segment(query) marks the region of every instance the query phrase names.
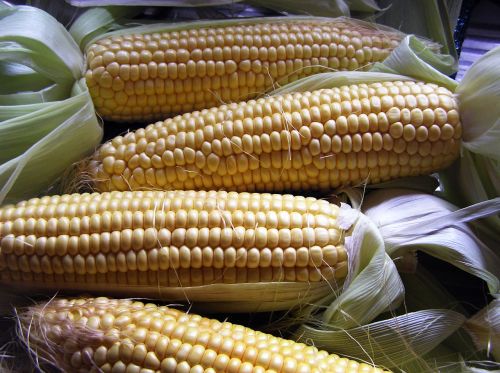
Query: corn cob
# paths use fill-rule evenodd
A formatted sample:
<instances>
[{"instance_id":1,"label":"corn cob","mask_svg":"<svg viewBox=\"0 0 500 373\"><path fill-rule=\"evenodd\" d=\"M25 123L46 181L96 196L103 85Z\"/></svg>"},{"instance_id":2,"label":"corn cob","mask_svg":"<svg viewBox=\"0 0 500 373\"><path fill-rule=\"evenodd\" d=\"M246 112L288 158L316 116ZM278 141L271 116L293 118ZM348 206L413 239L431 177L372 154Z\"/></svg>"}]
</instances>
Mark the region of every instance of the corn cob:
<instances>
[{"instance_id":1,"label":"corn cob","mask_svg":"<svg viewBox=\"0 0 500 373\"><path fill-rule=\"evenodd\" d=\"M130 372L144 373L163 372L193 373L200 372L290 372L383 373L382 369L322 351L314 347L279 338L241 326L202 317L195 314L187 314L176 309L128 300L116 300L105 298L88 299L57 299L51 302L34 306L21 315L21 335L26 336L27 344L40 358L65 371L80 372L111 372L115 373Z\"/></svg>"},{"instance_id":2,"label":"corn cob","mask_svg":"<svg viewBox=\"0 0 500 373\"><path fill-rule=\"evenodd\" d=\"M302 93L287 94L218 107L171 118L116 138L104 144L86 165L82 175L96 191L154 189L218 189L273 192L315 190L328 191L335 187L353 185L367 181L375 183L406 176L429 174L450 165L458 156L462 131L456 100L450 91L437 85L411 81L399 82L390 82L353 85Z\"/></svg>"},{"instance_id":3,"label":"corn cob","mask_svg":"<svg viewBox=\"0 0 500 373\"><path fill-rule=\"evenodd\" d=\"M384 60L394 47L398 45L404 35L396 30L378 29L371 25L342 18L336 19L281 19L240 21L234 25L226 26L217 24L200 28L192 24L188 30L109 36L90 45L86 52L88 68L86 75L87 84L97 110L105 119L119 121L145 121L164 118L175 114L217 106L222 102L233 102L249 99L265 92L277 83L284 84L318 72L330 70L355 70L366 69L374 62Z\"/></svg>"},{"instance_id":4,"label":"corn cob","mask_svg":"<svg viewBox=\"0 0 500 373\"><path fill-rule=\"evenodd\" d=\"M260 303L273 300L277 291L293 282L298 285L282 296L296 303L301 296L317 298L332 291L332 283L341 282L347 273L347 255L343 243L343 235L336 222L338 207L325 201L288 195L182 191L156 192L150 191L56 196L34 199L0 209L0 282L11 287L30 289L89 291L101 292L110 290L125 295L150 296L177 299L219 301L224 297L231 300L233 296L227 289L222 288L211 298L207 291L195 290L206 285L230 285L275 283L278 287L268 286L269 296L259 296ZM241 287L235 289L241 296Z\"/></svg>"}]
</instances>

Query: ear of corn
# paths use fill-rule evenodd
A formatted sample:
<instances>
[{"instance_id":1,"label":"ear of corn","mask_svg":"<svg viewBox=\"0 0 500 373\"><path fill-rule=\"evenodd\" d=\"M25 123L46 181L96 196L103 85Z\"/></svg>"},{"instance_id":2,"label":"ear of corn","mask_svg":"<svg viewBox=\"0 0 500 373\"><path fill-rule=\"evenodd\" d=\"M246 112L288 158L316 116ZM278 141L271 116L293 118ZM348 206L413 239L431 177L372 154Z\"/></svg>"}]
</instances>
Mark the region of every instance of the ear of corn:
<instances>
[{"instance_id":1,"label":"ear of corn","mask_svg":"<svg viewBox=\"0 0 500 373\"><path fill-rule=\"evenodd\" d=\"M372 63L384 60L405 35L397 31L343 18L332 19L315 17L286 17L213 22L144 28L135 31L122 31L92 43L86 50L88 69L86 73L86 80L97 110L105 119L119 121L144 121L164 118L173 114L193 111L216 106L223 102L241 101L258 96L278 84L284 84L318 72L332 70L360 70L369 68Z\"/></svg>"},{"instance_id":2,"label":"ear of corn","mask_svg":"<svg viewBox=\"0 0 500 373\"><path fill-rule=\"evenodd\" d=\"M90 175L90 184L98 191L152 189L227 189L239 191L295 191L314 190L329 191L335 187L359 184L366 181L376 183L401 177L429 174L452 163L458 157L461 134L461 127L457 101L448 89L428 83L405 81L389 81L381 83L361 84L287 94L218 107L171 118L109 141L98 150L88 164L84 176Z\"/></svg>"},{"instance_id":3,"label":"ear of corn","mask_svg":"<svg viewBox=\"0 0 500 373\"><path fill-rule=\"evenodd\" d=\"M156 297L174 300L233 303L237 309L285 309L302 301L317 299L332 291L347 275L347 254L343 244L343 234L336 222L338 207L327 202L310 198L264 194L214 192L174 191L170 192L121 192L43 197L0 209L0 280L4 285L27 290L113 292L117 294ZM247 292L243 301L240 296L245 285Z\"/></svg>"},{"instance_id":4,"label":"ear of corn","mask_svg":"<svg viewBox=\"0 0 500 373\"><path fill-rule=\"evenodd\" d=\"M21 334L26 337L26 343L40 359L66 371L111 372L142 372L292 372L383 373L381 369L321 351L314 347L279 338L241 326L184 313L175 309L125 300L115 300L104 298L71 300L61 299L32 307L20 316Z\"/></svg>"}]
</instances>

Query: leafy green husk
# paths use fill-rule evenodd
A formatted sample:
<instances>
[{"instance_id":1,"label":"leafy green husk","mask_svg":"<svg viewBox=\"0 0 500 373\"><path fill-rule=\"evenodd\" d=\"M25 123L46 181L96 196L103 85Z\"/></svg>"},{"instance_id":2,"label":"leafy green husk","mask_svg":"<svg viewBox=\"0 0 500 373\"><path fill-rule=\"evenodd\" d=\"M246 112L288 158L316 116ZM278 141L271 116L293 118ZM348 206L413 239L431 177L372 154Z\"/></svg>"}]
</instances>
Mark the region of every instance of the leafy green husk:
<instances>
[{"instance_id":1,"label":"leafy green husk","mask_svg":"<svg viewBox=\"0 0 500 373\"><path fill-rule=\"evenodd\" d=\"M187 7L210 6L229 4L242 1L243 0L143 0L140 2L142 6L155 6L178 7ZM124 6L136 6L139 1L129 0L66 0L67 2L76 7L91 7Z\"/></svg>"},{"instance_id":2,"label":"leafy green husk","mask_svg":"<svg viewBox=\"0 0 500 373\"><path fill-rule=\"evenodd\" d=\"M136 7L101 7L90 9L82 14L73 24L69 30L70 33L81 49L83 50L89 41L96 38L105 33L115 29L123 27L119 22L128 22L124 20L139 14L144 8Z\"/></svg>"},{"instance_id":3,"label":"leafy green husk","mask_svg":"<svg viewBox=\"0 0 500 373\"><path fill-rule=\"evenodd\" d=\"M500 97L500 72L498 68L500 61L500 47L496 47L484 55L469 68L457 88L456 92L459 102L461 119L463 123L463 129L464 147L474 153L483 155L497 161L500 161L500 148L497 141L500 137L500 108L498 104Z\"/></svg>"},{"instance_id":4,"label":"leafy green husk","mask_svg":"<svg viewBox=\"0 0 500 373\"><path fill-rule=\"evenodd\" d=\"M301 326L295 335L304 341L314 341L314 345L320 348L335 352L377 365L391 368L400 366L413 360L421 360L421 356L432 350L464 323L465 317L460 313L446 309L429 309L427 310L417 311L348 329L336 328L328 328L320 329L305 325Z\"/></svg>"},{"instance_id":5,"label":"leafy green husk","mask_svg":"<svg viewBox=\"0 0 500 373\"><path fill-rule=\"evenodd\" d=\"M475 343L478 348L487 350L488 354L493 357L498 361L500 361L500 300L495 298L492 302L473 316L466 322L465 327L472 337Z\"/></svg>"},{"instance_id":6,"label":"leafy green husk","mask_svg":"<svg viewBox=\"0 0 500 373\"><path fill-rule=\"evenodd\" d=\"M0 8L0 70L6 81L1 90L0 105L11 105L44 102L66 98L70 95L74 82L82 76L84 66L81 53L71 37L61 25L45 12L35 8L25 6ZM30 26L26 27L28 21Z\"/></svg>"},{"instance_id":7,"label":"leafy green husk","mask_svg":"<svg viewBox=\"0 0 500 373\"><path fill-rule=\"evenodd\" d=\"M500 196L500 149L498 142L500 135L500 107L498 103L500 99L500 74L498 67L500 60L500 46L488 52L472 65L458 86L456 92L459 102L463 128L464 148L460 158L450 169L442 171L439 176L443 186L443 196L459 206L466 206ZM500 239L500 217L495 215L476 223L482 238L496 248Z\"/></svg>"},{"instance_id":8,"label":"leafy green husk","mask_svg":"<svg viewBox=\"0 0 500 373\"><path fill-rule=\"evenodd\" d=\"M450 19L448 9L442 0L422 0L418 1L408 0L379 0L377 4L386 9L376 16L377 22L396 28L408 34L413 34L428 38L441 44L444 53L451 55L458 62L458 57L456 52L453 35L453 30Z\"/></svg>"},{"instance_id":9,"label":"leafy green husk","mask_svg":"<svg viewBox=\"0 0 500 373\"><path fill-rule=\"evenodd\" d=\"M82 77L84 66L83 57L77 45L62 25L42 10L25 6L0 8L0 72L5 83L0 90L0 147L2 151L0 155L0 203L11 202L31 197L45 191L62 175L66 168L92 152L101 140L102 130L85 83Z\"/></svg>"},{"instance_id":10,"label":"leafy green husk","mask_svg":"<svg viewBox=\"0 0 500 373\"><path fill-rule=\"evenodd\" d=\"M293 335L297 338L314 343L318 347L391 368L403 368L407 372L445 369L448 363L457 369L465 357L475 357L476 352L470 339L463 328L466 318L465 311L427 272L419 268L416 274L402 272L404 287L391 305L388 301L398 285L379 280L385 276L369 271L385 269L375 255L368 255L381 246L384 250L384 255L391 257L402 271L406 267L398 265L406 255L419 250L434 256L485 280L494 296L498 293L500 266L499 258L476 238L472 230L464 223L498 211L500 200L488 202L460 210L433 195L409 190L379 189L366 195L361 206L366 216L353 209L346 209L347 214L339 214L339 225L345 220L355 221L351 237L346 236L346 247L350 256L349 265L352 277L347 278L341 293L334 299L325 300L311 313L311 308L297 311L297 320L306 320ZM360 229L359 237L367 243L368 249L360 245L352 245L352 240L356 241L356 229ZM356 266L356 254L367 261L367 265L361 272ZM396 308L400 303L402 292L406 293L404 307ZM389 313L384 313L382 308L376 308L384 302ZM390 273L400 279L391 269ZM333 308L333 317L329 312ZM341 301L347 298L350 302Z\"/></svg>"},{"instance_id":11,"label":"leafy green husk","mask_svg":"<svg viewBox=\"0 0 500 373\"><path fill-rule=\"evenodd\" d=\"M342 0L318 0L311 3L305 7L302 0L202 0L145 0L140 2L140 6L186 7L200 7L224 5L228 5L243 1L254 6L264 7L281 12L288 12L298 14L303 14L327 16L332 17L343 16L350 16L349 6ZM124 8L138 5L138 1L126 0L68 0L72 5L80 7L93 7L97 6L101 7L118 6ZM352 5L357 9L361 9L366 12L373 12L379 9L371 0L355 0Z\"/></svg>"},{"instance_id":12,"label":"leafy green husk","mask_svg":"<svg viewBox=\"0 0 500 373\"><path fill-rule=\"evenodd\" d=\"M292 14L306 14L318 16L330 17L349 16L350 12L349 6L342 0L318 0L308 3L306 7L303 0L246 0L245 2L255 6L266 7L281 12L289 12Z\"/></svg>"},{"instance_id":13,"label":"leafy green husk","mask_svg":"<svg viewBox=\"0 0 500 373\"><path fill-rule=\"evenodd\" d=\"M428 47L425 43L414 36L408 35L382 63L377 63L369 70L373 72L379 71L381 72L394 73L409 76L415 79L438 84L454 91L457 86L456 82L447 76L456 72L458 65L455 59L450 55L437 53Z\"/></svg>"},{"instance_id":14,"label":"leafy green husk","mask_svg":"<svg viewBox=\"0 0 500 373\"><path fill-rule=\"evenodd\" d=\"M348 4L350 10L354 12L370 13L374 13L379 12L383 10L377 2L378 1L372 0L347 0L347 4Z\"/></svg>"},{"instance_id":15,"label":"leafy green husk","mask_svg":"<svg viewBox=\"0 0 500 373\"><path fill-rule=\"evenodd\" d=\"M242 312L263 312L289 310L302 305L316 302L336 291L339 285L332 281L304 282L293 282L289 281L227 284L222 283L197 286L169 286L137 284L113 284L111 290L109 285L98 281L98 278L94 276L94 280L85 285L85 291L106 296L131 297L158 299L173 302L182 302L190 304L194 309L199 309L206 313L221 312L237 313ZM36 294L55 295L54 284L26 281L11 284L8 294L0 290L1 299L10 299L11 294L32 296ZM57 292L72 293L80 293L83 288L80 284L61 283L57 285ZM0 313L2 303L0 301Z\"/></svg>"},{"instance_id":16,"label":"leafy green husk","mask_svg":"<svg viewBox=\"0 0 500 373\"><path fill-rule=\"evenodd\" d=\"M44 104L43 108L32 112L28 106L26 114L0 123L0 144L8 155L13 157L8 160L2 159L0 166L0 202L12 202L32 197L49 188L63 173L68 167L91 153L99 143L102 137L102 128L96 117L90 96L83 79L75 84L71 97L65 100Z\"/></svg>"},{"instance_id":17,"label":"leafy green husk","mask_svg":"<svg viewBox=\"0 0 500 373\"><path fill-rule=\"evenodd\" d=\"M440 172L439 176L443 187L442 195L450 201L459 206L464 206L494 198L500 195L500 182L499 178L500 172L500 162L479 154L475 154L464 148L458 161L449 168ZM500 218L497 214L485 218L473 223L482 240L496 250L500 237Z\"/></svg>"},{"instance_id":18,"label":"leafy green husk","mask_svg":"<svg viewBox=\"0 0 500 373\"><path fill-rule=\"evenodd\" d=\"M362 209L367 216L374 221L384 238L387 253L394 259L403 256L407 253L416 250L425 252L451 264L486 281L492 294L498 293L500 286L500 258L490 249L476 238L473 232L465 223L500 211L500 198L465 208L460 210L449 203L435 196L406 190L390 189L385 189L372 192L364 200Z\"/></svg>"}]
</instances>

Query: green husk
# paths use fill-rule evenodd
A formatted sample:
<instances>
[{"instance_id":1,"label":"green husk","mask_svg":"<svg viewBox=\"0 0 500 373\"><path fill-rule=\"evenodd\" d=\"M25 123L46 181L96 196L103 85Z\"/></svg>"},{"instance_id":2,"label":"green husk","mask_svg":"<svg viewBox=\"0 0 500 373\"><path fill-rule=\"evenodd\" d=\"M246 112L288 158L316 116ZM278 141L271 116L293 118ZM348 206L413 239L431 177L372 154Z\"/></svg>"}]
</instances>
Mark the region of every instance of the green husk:
<instances>
[{"instance_id":1,"label":"green husk","mask_svg":"<svg viewBox=\"0 0 500 373\"><path fill-rule=\"evenodd\" d=\"M453 36L453 28L451 24L447 7L443 0L422 0L418 1L410 0L379 0L378 5L386 9L376 16L377 22L396 28L408 34L413 34L428 38L441 44L444 53L450 54L454 59L458 61L458 57L456 51Z\"/></svg>"},{"instance_id":2,"label":"green husk","mask_svg":"<svg viewBox=\"0 0 500 373\"><path fill-rule=\"evenodd\" d=\"M500 149L498 142L500 135L500 107L498 103L500 99L500 74L498 67L500 60L500 46L493 49L480 58L467 72L457 88L456 92L460 105L460 112L463 124L464 149L459 160L451 168L440 173L440 179L443 185L443 195L459 207L477 203L500 196ZM476 223L482 238L490 244L492 248L496 248L500 239L500 217L495 215Z\"/></svg>"},{"instance_id":3,"label":"green husk","mask_svg":"<svg viewBox=\"0 0 500 373\"><path fill-rule=\"evenodd\" d=\"M90 40L97 38L97 37L114 29L118 29L123 27L119 22L123 22L127 23L127 19L140 13L144 9L139 7L101 7L90 9L81 15L68 30L81 49L83 50Z\"/></svg>"},{"instance_id":4,"label":"green husk","mask_svg":"<svg viewBox=\"0 0 500 373\"><path fill-rule=\"evenodd\" d=\"M494 358L495 360L500 361L500 300L495 298L492 302L465 322L465 329L469 332L473 339L476 346L480 349L486 350L489 356Z\"/></svg>"},{"instance_id":5,"label":"green husk","mask_svg":"<svg viewBox=\"0 0 500 373\"><path fill-rule=\"evenodd\" d=\"M497 161L500 161L500 148L497 141L500 137L500 108L498 104L500 97L500 72L498 68L500 61L500 47L496 47L484 55L475 63L471 66L464 76L457 88L456 92L460 105L460 112L464 130L463 134L464 142L464 147L474 153L483 155Z\"/></svg>"},{"instance_id":6,"label":"green husk","mask_svg":"<svg viewBox=\"0 0 500 373\"><path fill-rule=\"evenodd\" d=\"M500 173L500 162L478 154L474 154L469 151L464 149L459 160L447 170L443 170L439 175L443 188L443 196L450 201L458 206L463 206L474 203L478 203L490 199L494 198L500 195L500 191L499 187L500 183L499 177ZM473 224L483 240L498 252L498 243L500 239L500 217L497 215L492 215Z\"/></svg>"},{"instance_id":7,"label":"green husk","mask_svg":"<svg viewBox=\"0 0 500 373\"><path fill-rule=\"evenodd\" d=\"M403 280L406 292L404 311L409 312L428 309L448 309L467 317L468 313L461 303L453 296L437 281L432 272L426 269L419 264L414 272L410 273L400 273ZM447 366L455 367L465 360L476 360L483 359L487 356L478 350L475 346L469 334L465 328L465 321L462 325L456 324L455 330L450 330L448 338L441 338L441 343L435 348L422 356L422 359L417 359L410 363L405 363L406 371L421 371L417 368L425 364L432 364L444 370ZM440 335L436 335L432 337L440 340Z\"/></svg>"},{"instance_id":8,"label":"green husk","mask_svg":"<svg viewBox=\"0 0 500 373\"><path fill-rule=\"evenodd\" d=\"M384 239L387 253L394 259L401 257L416 250L424 252L449 263L486 281L492 294L496 294L500 288L500 258L490 249L479 240L465 223L496 213L500 210L500 198L459 210L454 206L439 198L431 195L405 190L380 190L372 192L364 200L362 210L377 225Z\"/></svg>"},{"instance_id":9,"label":"green husk","mask_svg":"<svg viewBox=\"0 0 500 373\"><path fill-rule=\"evenodd\" d=\"M458 83L447 76L452 74L457 71L458 65L456 61L452 56L438 53L430 49L425 43L414 36L408 35L386 59L383 63L376 63L369 71L376 71L399 74L411 77L415 79L438 84L443 86L453 91L456 89Z\"/></svg>"},{"instance_id":10,"label":"green husk","mask_svg":"<svg viewBox=\"0 0 500 373\"><path fill-rule=\"evenodd\" d=\"M235 3L243 0L143 0L139 3L143 6L148 6L185 7L214 6ZM66 0L67 2L76 7L95 7L118 6L137 6L138 1L130 0Z\"/></svg>"},{"instance_id":11,"label":"green husk","mask_svg":"<svg viewBox=\"0 0 500 373\"><path fill-rule=\"evenodd\" d=\"M465 317L460 313L446 309L430 309L409 313L349 329L331 328L327 326L323 329L314 328L307 325L301 326L295 334L302 341L314 341L314 345L320 348L381 366L392 368L398 367L413 360L421 360L421 356L432 350L464 323Z\"/></svg>"},{"instance_id":12,"label":"green husk","mask_svg":"<svg viewBox=\"0 0 500 373\"><path fill-rule=\"evenodd\" d=\"M8 63L26 66L53 82L69 86L69 92L75 80L80 78L84 67L82 56L75 43L62 25L46 13L36 8L24 6L10 7L0 8L0 60L3 64L3 69L9 69ZM28 19L30 27L25 27Z\"/></svg>"},{"instance_id":13,"label":"green husk","mask_svg":"<svg viewBox=\"0 0 500 373\"><path fill-rule=\"evenodd\" d=\"M321 89L339 87L344 85L365 83L367 84L377 82L401 80L404 81L410 81L415 80L410 77L390 73L374 72L346 71L341 72L321 73L312 75L298 80L276 89L269 93L269 95L280 95L295 92L301 92L317 90Z\"/></svg>"},{"instance_id":14,"label":"green husk","mask_svg":"<svg viewBox=\"0 0 500 373\"><path fill-rule=\"evenodd\" d=\"M340 291L334 292L314 304L304 305L294 313L294 319L303 321L314 320L324 326L347 329L368 323L384 312L392 310L399 306L404 296L404 288L394 263L385 252L383 240L377 227L365 216L357 210L350 207L346 204L341 204L337 222L340 228L346 231L345 246L348 253L348 275Z\"/></svg>"},{"instance_id":15,"label":"green husk","mask_svg":"<svg viewBox=\"0 0 500 373\"><path fill-rule=\"evenodd\" d=\"M318 16L329 17L350 16L350 11L349 7L344 0L318 0L310 2L304 7L304 0L246 0L246 2L252 5L269 8L279 12L288 12L292 14L306 14Z\"/></svg>"},{"instance_id":16,"label":"green husk","mask_svg":"<svg viewBox=\"0 0 500 373\"><path fill-rule=\"evenodd\" d=\"M5 150L5 154L14 156L7 161L3 159L0 165L0 203L7 203L29 198L49 188L63 173L69 166L87 156L92 152L99 143L102 137L102 128L96 117L90 96L83 79L76 83L71 97L65 100L45 104L43 108L34 112L27 108L25 115L0 123L0 142Z\"/></svg>"},{"instance_id":17,"label":"green husk","mask_svg":"<svg viewBox=\"0 0 500 373\"><path fill-rule=\"evenodd\" d=\"M370 13L374 13L379 12L383 10L375 0L347 0L347 4L348 4L350 10L354 12Z\"/></svg>"},{"instance_id":18,"label":"green husk","mask_svg":"<svg viewBox=\"0 0 500 373\"><path fill-rule=\"evenodd\" d=\"M462 8L463 0L445 0L446 6L448 10L449 19L450 23L450 28L452 31L455 30L456 25Z\"/></svg>"},{"instance_id":19,"label":"green husk","mask_svg":"<svg viewBox=\"0 0 500 373\"><path fill-rule=\"evenodd\" d=\"M412 267L403 262L417 250L425 252L449 263L486 281L494 297L499 290L500 259L486 246L479 241L465 223L499 211L500 199L470 207L464 210L458 210L445 201L429 194L406 190L380 189L371 192L364 197L361 207L366 216L352 209L346 209L346 216L356 223L351 237L346 237L346 245L349 255L349 267L352 277L347 278L341 293L337 298L326 300L314 307L297 312L297 319L305 322L294 334L305 341L311 341L317 346L390 368L403 368L406 373L446 369L446 361L456 369L464 358L475 357L476 352L468 336L462 328L466 319L465 311L449 293L415 262ZM392 303L388 301L398 288L397 284L381 281L383 274L370 271L385 269L378 255L372 255L381 246L401 271L418 271L413 273L401 273L404 285ZM357 255L368 262L361 272L357 266ZM367 246L353 244L356 240L356 230L360 231L358 237L367 241ZM405 294L404 307L396 308L400 303L403 290ZM341 212L338 219L341 225L345 218ZM388 272L400 281L398 273Z\"/></svg>"},{"instance_id":20,"label":"green husk","mask_svg":"<svg viewBox=\"0 0 500 373\"><path fill-rule=\"evenodd\" d=\"M4 83L0 89L0 188L0 204L28 198L47 191L70 165L91 153L99 143L102 136L102 129L95 114L94 108L85 83L82 77L84 66L83 57L78 47L62 25L42 10L25 6L0 8L0 72Z\"/></svg>"},{"instance_id":21,"label":"green husk","mask_svg":"<svg viewBox=\"0 0 500 373\"><path fill-rule=\"evenodd\" d=\"M303 0L209 0L145 0L140 2L139 6L188 7L200 7L224 5L229 5L240 2L245 2L255 6L265 7L280 12L289 12L293 14L302 14L317 15L335 17L344 15L349 17L349 6L342 0L319 0L309 3L305 8ZM138 1L124 0L68 0L72 5L80 7L86 7L97 6L101 7L118 6L124 8L138 5ZM353 6L367 12L373 12L379 9L371 0L358 0L353 2Z\"/></svg>"},{"instance_id":22,"label":"green husk","mask_svg":"<svg viewBox=\"0 0 500 373\"><path fill-rule=\"evenodd\" d=\"M288 281L228 284L222 283L197 286L171 286L139 284L114 284L110 287L96 279L84 285L72 283L59 283L55 288L53 284L24 281L11 284L9 291L19 296L24 295L56 295L56 291L73 294L78 294L82 291L108 296L156 299L172 302L180 302L187 303L195 309L199 309L206 313L221 312L239 313L244 312L265 312L289 310L305 304L315 303L333 292L337 291L338 284L329 281L307 282L292 282ZM13 294L5 294L0 290L1 299L9 300ZM0 301L0 316L1 312L2 301Z\"/></svg>"},{"instance_id":23,"label":"green husk","mask_svg":"<svg viewBox=\"0 0 500 373\"><path fill-rule=\"evenodd\" d=\"M42 97L46 101L54 101L60 93L53 93L51 88L54 86L52 81L47 77L42 74L37 72L23 64L0 61L0 76L2 76L2 86L0 86L0 105L8 104L9 96L13 93L22 92L28 84L33 91L42 91L44 95L48 94L44 92L50 91L50 96ZM32 102L34 98L32 96L38 93L28 92L23 92L27 102Z\"/></svg>"},{"instance_id":24,"label":"green husk","mask_svg":"<svg viewBox=\"0 0 500 373\"><path fill-rule=\"evenodd\" d=\"M401 302L404 292L403 286L393 263L385 253L383 240L378 231L371 221L354 209L347 208L347 204L342 206L347 211L339 216L339 223L341 227L347 227L343 224L349 224L348 220L356 218L352 234L346 237L345 245L349 255L349 272L344 284L342 293L323 311L322 318L324 322L338 327L347 328L371 321L381 313L396 306ZM359 299L363 299L363 307L359 306ZM347 215L350 219L343 219Z\"/></svg>"},{"instance_id":25,"label":"green husk","mask_svg":"<svg viewBox=\"0 0 500 373\"><path fill-rule=\"evenodd\" d=\"M398 371L399 368L408 373L427 371L441 371L449 365L457 369L464 356L475 356L475 349L466 332L462 329L466 320L465 311L460 305L433 277L430 273L419 267L416 273L401 273L406 292L404 305L390 313L381 314L374 322L349 328L342 328L323 323L317 319L309 320L308 324L300 325L293 337L305 342L312 342L320 348Z\"/></svg>"}]
</instances>

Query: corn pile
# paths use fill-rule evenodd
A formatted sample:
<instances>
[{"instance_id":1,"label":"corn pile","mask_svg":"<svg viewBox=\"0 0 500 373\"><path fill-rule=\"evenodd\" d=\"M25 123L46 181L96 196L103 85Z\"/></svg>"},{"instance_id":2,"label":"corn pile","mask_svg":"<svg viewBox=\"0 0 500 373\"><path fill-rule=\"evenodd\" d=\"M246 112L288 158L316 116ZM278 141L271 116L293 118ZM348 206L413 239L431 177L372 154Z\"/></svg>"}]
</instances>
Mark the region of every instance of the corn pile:
<instances>
[{"instance_id":1,"label":"corn pile","mask_svg":"<svg viewBox=\"0 0 500 373\"><path fill-rule=\"evenodd\" d=\"M0 286L16 296L62 295L18 310L18 335L42 370L46 365L65 372L151 373L156 372L291 372L380 373L392 368L409 372L424 371L419 360L440 362L442 342L465 325L465 316L434 303L421 302L444 317L431 321L418 314L399 329L388 322L415 305L403 293L411 284L399 277L398 268L420 274L414 251L423 250L484 280L493 295L500 287L494 267L497 259L464 223L499 212L500 200L462 211L436 198L424 208L410 206L405 212L397 209L413 196L397 190L366 199L351 188L388 182L405 183L443 170L484 143L470 141L481 131L493 136L496 132L471 119L470 95L431 65L439 65L431 44L394 30L347 18L291 17L153 25L128 29L114 17L117 9L92 14L85 37L64 35L74 54L55 53L50 60L36 60L60 40L45 44L35 37L25 39L25 30L1 47L42 63L29 71L9 64L0 66L11 88L15 69L23 79L31 75L36 82L16 97L1 97L40 110L63 127L86 120L97 126L97 114L106 121L132 123L147 126L108 139L70 169L49 195L22 193L4 203L32 153L0 163L0 254ZM289 340L231 323L177 310L174 302L193 303L197 313L282 311ZM72 100L73 112L61 115L61 106L44 106L62 92L86 100L84 111ZM324 200L337 190L344 190L353 207ZM50 62L70 60L64 82ZM173 302L168 306L132 301L131 296ZM10 132L9 112L0 105L0 121ZM0 25L14 11L0 4ZM51 143L41 139L32 148L50 150ZM478 168L478 174L493 175L489 168ZM440 242L426 241L442 234ZM436 298L448 296L440 289ZM428 283L417 284L426 292ZM37 70L51 73L40 77Z\"/></svg>"}]
</instances>

